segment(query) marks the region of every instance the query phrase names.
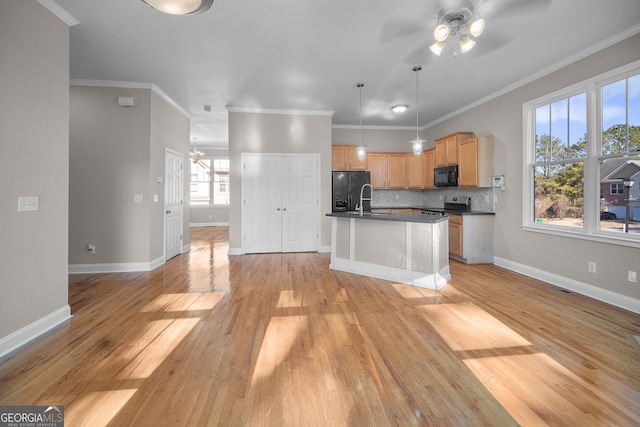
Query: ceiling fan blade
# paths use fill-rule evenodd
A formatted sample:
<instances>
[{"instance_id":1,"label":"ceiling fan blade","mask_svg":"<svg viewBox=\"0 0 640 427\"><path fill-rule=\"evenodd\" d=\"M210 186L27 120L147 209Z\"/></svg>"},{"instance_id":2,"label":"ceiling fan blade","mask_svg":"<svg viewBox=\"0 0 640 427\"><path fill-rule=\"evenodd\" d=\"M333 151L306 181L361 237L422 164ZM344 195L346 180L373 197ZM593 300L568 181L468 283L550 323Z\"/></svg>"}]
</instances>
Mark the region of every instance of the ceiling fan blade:
<instances>
[{"instance_id":1,"label":"ceiling fan blade","mask_svg":"<svg viewBox=\"0 0 640 427\"><path fill-rule=\"evenodd\" d=\"M507 18L515 18L519 16L534 16L545 13L550 7L552 0L480 0L476 6L479 12L486 18L498 19Z\"/></svg>"},{"instance_id":2,"label":"ceiling fan blade","mask_svg":"<svg viewBox=\"0 0 640 427\"><path fill-rule=\"evenodd\" d=\"M380 40L382 44L401 41L408 38L419 37L424 33L428 33L430 30L429 22L424 22L417 18L408 18L393 18L384 24L381 31Z\"/></svg>"}]
</instances>

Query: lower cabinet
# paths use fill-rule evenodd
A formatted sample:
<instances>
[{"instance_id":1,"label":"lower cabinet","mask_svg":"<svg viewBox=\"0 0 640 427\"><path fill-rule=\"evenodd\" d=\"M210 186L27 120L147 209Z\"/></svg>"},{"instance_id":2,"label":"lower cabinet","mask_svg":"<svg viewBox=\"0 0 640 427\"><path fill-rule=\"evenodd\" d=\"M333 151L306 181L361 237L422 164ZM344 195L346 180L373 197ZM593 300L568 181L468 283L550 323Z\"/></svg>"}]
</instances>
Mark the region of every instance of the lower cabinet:
<instances>
[{"instance_id":1,"label":"lower cabinet","mask_svg":"<svg viewBox=\"0 0 640 427\"><path fill-rule=\"evenodd\" d=\"M465 215L449 214L449 253L451 258L468 264L485 263L493 263L494 257L494 242L493 237L494 223L494 219L493 215L477 215L469 214Z\"/></svg>"}]
</instances>

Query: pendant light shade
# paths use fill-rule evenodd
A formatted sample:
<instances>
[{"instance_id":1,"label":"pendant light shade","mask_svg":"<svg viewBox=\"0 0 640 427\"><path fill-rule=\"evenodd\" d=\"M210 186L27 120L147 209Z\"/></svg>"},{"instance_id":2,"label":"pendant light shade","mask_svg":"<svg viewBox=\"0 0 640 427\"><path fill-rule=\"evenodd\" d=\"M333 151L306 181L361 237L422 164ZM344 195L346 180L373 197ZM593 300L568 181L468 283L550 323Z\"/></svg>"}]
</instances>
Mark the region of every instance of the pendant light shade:
<instances>
[{"instance_id":1,"label":"pendant light shade","mask_svg":"<svg viewBox=\"0 0 640 427\"><path fill-rule=\"evenodd\" d=\"M155 9L168 14L177 15L186 15L199 14L204 12L210 8L214 0L141 0Z\"/></svg>"},{"instance_id":2,"label":"pendant light shade","mask_svg":"<svg viewBox=\"0 0 640 427\"><path fill-rule=\"evenodd\" d=\"M412 144L412 148L413 154L417 156L421 155L423 148L423 144L424 140L419 137L419 95L418 88L419 90L418 81L418 72L423 68L419 65L413 66L413 70L416 74L416 138L409 142Z\"/></svg>"},{"instance_id":3,"label":"pendant light shade","mask_svg":"<svg viewBox=\"0 0 640 427\"><path fill-rule=\"evenodd\" d=\"M360 144L356 150L357 159L360 161L364 161L366 154L366 147L362 143L362 88L364 85L364 83L357 83L356 87L358 87L360 92L359 103L359 116L360 120L359 122L360 130L359 134L360 138Z\"/></svg>"}]
</instances>

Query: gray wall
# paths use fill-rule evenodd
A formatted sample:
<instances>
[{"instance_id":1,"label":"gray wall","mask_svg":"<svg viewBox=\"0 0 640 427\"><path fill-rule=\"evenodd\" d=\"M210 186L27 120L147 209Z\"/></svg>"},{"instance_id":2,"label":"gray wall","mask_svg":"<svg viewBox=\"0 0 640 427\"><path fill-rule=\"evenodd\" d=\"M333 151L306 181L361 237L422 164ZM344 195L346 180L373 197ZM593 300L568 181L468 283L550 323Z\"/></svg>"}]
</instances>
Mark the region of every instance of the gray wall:
<instances>
[{"instance_id":1,"label":"gray wall","mask_svg":"<svg viewBox=\"0 0 640 427\"><path fill-rule=\"evenodd\" d=\"M164 256L164 183L157 183L157 177L164 177L164 161L165 147L181 152L188 163L189 119L150 89L140 89L109 87L71 86L70 129L70 211L69 262L75 266L86 264L136 264L156 261ZM117 105L117 96L132 96L135 100L135 107L121 107ZM188 245L188 209L184 209L184 236ZM96 244L96 253L92 255L87 252L87 243ZM143 203L134 203L135 194L143 196ZM188 176L185 175L184 192L188 191ZM153 194L158 194L158 202L153 201Z\"/></svg>"},{"instance_id":2,"label":"gray wall","mask_svg":"<svg viewBox=\"0 0 640 427\"><path fill-rule=\"evenodd\" d=\"M11 1L1 0L0 5L0 140L2 151L0 158L0 233L7 244L0 251L0 354L4 338L55 312L68 312L68 238L69 92L69 27L34 0ZM18 196L39 196L39 211L17 213Z\"/></svg>"},{"instance_id":3,"label":"gray wall","mask_svg":"<svg viewBox=\"0 0 640 427\"><path fill-rule=\"evenodd\" d=\"M626 40L470 110L425 130L425 139L430 140L460 130L471 130L479 135L494 135L494 171L496 175L505 175L507 188L506 192L496 191L495 256L510 261L640 300L640 286L627 282L627 270L638 270L640 249L629 247L523 231L521 227L522 217L523 132L522 103L631 62L640 59L640 34ZM598 274L587 273L587 261L596 261Z\"/></svg>"},{"instance_id":4,"label":"gray wall","mask_svg":"<svg viewBox=\"0 0 640 427\"><path fill-rule=\"evenodd\" d=\"M323 214L331 211L331 117L327 115L306 115L259 113L229 112L229 143L231 202L229 209L229 244L230 252L239 251L242 247L241 206L241 156L242 152L259 153L320 153L321 216L320 231L320 245L329 247L331 237L331 220Z\"/></svg>"}]
</instances>

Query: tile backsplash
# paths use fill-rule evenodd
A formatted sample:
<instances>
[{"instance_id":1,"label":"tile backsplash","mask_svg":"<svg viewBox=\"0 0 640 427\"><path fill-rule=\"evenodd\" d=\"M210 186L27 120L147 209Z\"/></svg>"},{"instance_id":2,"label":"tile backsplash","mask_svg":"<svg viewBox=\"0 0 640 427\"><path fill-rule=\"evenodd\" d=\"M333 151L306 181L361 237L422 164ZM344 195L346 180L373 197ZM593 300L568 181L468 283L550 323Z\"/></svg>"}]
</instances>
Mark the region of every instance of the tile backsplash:
<instances>
[{"instance_id":1,"label":"tile backsplash","mask_svg":"<svg viewBox=\"0 0 640 427\"><path fill-rule=\"evenodd\" d=\"M494 188L470 188L448 187L446 188L424 190L389 190L375 189L373 193L372 207L377 208L423 207L442 208L444 205L444 196L467 196L471 197L471 209L477 211L495 212L494 199Z\"/></svg>"}]
</instances>

